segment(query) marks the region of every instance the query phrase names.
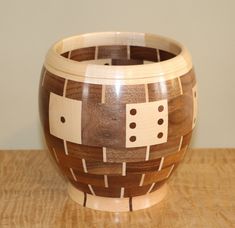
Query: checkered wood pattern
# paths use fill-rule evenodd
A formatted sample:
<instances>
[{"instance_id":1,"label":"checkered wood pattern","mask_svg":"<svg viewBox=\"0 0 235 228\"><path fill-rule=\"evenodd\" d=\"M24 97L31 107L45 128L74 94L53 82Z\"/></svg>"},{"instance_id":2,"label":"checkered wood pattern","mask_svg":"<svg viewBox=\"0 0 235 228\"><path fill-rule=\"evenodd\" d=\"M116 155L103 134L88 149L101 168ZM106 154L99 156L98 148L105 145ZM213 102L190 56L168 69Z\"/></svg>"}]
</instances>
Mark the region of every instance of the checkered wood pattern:
<instances>
[{"instance_id":1,"label":"checkered wood pattern","mask_svg":"<svg viewBox=\"0 0 235 228\"><path fill-rule=\"evenodd\" d=\"M40 114L48 147L58 166L63 173L75 187L84 193L84 203L87 194L106 197L122 198L143 195L158 189L167 181L184 156L190 141L196 118L196 82L193 70L182 76L166 81L140 85L123 85L119 86L91 84L69 80L53 74L43 68L41 77L40 96ZM105 46L82 48L61 54L63 56L78 61L97 61L104 59L113 65L121 65L142 64L146 62L153 62L164 61L175 56L165 51L152 48L134 46L114 45L112 46ZM73 110L69 113L68 109Z\"/></svg>"}]
</instances>

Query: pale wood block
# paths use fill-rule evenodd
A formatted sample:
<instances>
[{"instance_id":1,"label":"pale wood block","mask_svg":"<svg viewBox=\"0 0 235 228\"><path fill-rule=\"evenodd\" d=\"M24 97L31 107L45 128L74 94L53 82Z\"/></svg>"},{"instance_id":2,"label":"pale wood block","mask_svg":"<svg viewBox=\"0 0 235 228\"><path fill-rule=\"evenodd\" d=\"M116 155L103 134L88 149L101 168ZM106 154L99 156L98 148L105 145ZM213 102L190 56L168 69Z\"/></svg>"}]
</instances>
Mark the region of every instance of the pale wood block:
<instances>
[{"instance_id":1,"label":"pale wood block","mask_svg":"<svg viewBox=\"0 0 235 228\"><path fill-rule=\"evenodd\" d=\"M162 187L155 191L146 195L134 197L132 199L132 207L133 211L138 210L145 208L151 207L151 206L156 204L158 203L166 196L168 187L167 188L167 184L164 184Z\"/></svg>"},{"instance_id":2,"label":"pale wood block","mask_svg":"<svg viewBox=\"0 0 235 228\"><path fill-rule=\"evenodd\" d=\"M168 107L167 100L163 100L143 103L131 104L126 104L126 147L138 147L150 145L154 145L163 143L167 141L168 127ZM163 123L158 124L159 119L163 119Z\"/></svg>"},{"instance_id":3,"label":"pale wood block","mask_svg":"<svg viewBox=\"0 0 235 228\"><path fill-rule=\"evenodd\" d=\"M55 136L61 139L75 143L81 144L81 118L82 102L80 101L71 99L57 95L53 93L50 93L49 110L49 119L50 133Z\"/></svg>"}]
</instances>

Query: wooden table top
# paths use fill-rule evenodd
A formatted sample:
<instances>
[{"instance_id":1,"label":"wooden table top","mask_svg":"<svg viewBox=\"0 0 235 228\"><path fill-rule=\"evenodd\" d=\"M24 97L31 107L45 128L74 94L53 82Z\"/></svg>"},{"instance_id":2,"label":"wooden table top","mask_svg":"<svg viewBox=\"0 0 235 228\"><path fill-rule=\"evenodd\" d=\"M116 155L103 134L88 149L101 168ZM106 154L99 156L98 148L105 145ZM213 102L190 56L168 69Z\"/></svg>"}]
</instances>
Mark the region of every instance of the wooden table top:
<instances>
[{"instance_id":1,"label":"wooden table top","mask_svg":"<svg viewBox=\"0 0 235 228\"><path fill-rule=\"evenodd\" d=\"M168 194L164 200L158 204L148 209L133 212L111 213L97 211L82 207L73 202L67 195L67 185L65 180L58 174L47 153L43 151L0 151L0 227L86 227L102 228L105 227L132 227L139 228L162 227L166 228L187 227L223 227L235 227L235 149L199 149L188 151L183 162L176 171L169 182L169 190Z\"/></svg>"}]
</instances>

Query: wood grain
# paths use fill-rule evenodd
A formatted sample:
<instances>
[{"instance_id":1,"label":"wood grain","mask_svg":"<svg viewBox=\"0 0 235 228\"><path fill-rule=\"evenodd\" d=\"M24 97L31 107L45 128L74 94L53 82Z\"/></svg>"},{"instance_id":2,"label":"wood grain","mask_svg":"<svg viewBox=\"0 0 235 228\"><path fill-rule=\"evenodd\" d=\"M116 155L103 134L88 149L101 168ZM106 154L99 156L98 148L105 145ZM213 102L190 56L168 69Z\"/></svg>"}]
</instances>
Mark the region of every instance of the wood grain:
<instances>
[{"instance_id":1,"label":"wood grain","mask_svg":"<svg viewBox=\"0 0 235 228\"><path fill-rule=\"evenodd\" d=\"M179 167L173 175L169 183L169 192L165 199L159 204L147 209L133 212L116 213L95 211L81 206L73 202L67 195L67 185L64 179L58 173L46 153L41 151L0 151L0 227L41 227L45 228L58 227L87 227L95 228L114 227L153 228L157 227L172 228L193 227L222 228L231 228L235 226L235 218L234 214L235 208L235 149L202 149L200 150L192 150L187 153L183 163Z\"/></svg>"}]
</instances>

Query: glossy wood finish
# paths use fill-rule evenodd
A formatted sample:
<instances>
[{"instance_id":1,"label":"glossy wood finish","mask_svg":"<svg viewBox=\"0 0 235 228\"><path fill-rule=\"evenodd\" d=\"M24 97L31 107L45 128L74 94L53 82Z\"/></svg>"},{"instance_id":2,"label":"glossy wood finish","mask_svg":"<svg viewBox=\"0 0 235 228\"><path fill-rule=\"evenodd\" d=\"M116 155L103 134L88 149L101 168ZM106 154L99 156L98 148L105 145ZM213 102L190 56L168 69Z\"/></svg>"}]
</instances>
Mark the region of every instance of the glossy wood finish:
<instances>
[{"instance_id":1,"label":"glossy wood finish","mask_svg":"<svg viewBox=\"0 0 235 228\"><path fill-rule=\"evenodd\" d=\"M59 65L49 65L51 59L46 59L41 76L39 95L40 114L47 144L51 154L62 173L67 177L75 188L85 193L83 200L89 198L89 194L94 196L116 198L128 198L134 203L132 198L152 192L158 189L167 181L183 158L188 147L196 119L196 81L194 71L190 66L190 61L184 70L176 71L167 78L167 70L172 65L172 70L177 69L178 57L184 49L181 45L177 47L172 43L172 48L160 49L166 46L163 39L158 39L161 44L158 49L147 36L149 47L144 46L119 43L105 45L99 40L91 46L84 46L82 43L80 49L76 44L72 45L73 49L58 50L63 58L61 64L65 67L63 72L57 72ZM163 76L151 76L151 81L148 83L137 77L136 80L123 83L130 76L124 75L122 80L114 79L119 76L117 70L112 79L105 78L107 72L123 65L123 69L130 69L132 73L137 73L135 64L150 66L145 75L151 74L152 66L161 67ZM76 62L76 70L88 66L87 70L83 75L75 76L71 74L68 78L64 72ZM99 69L95 80L92 73L88 68L91 66L104 69L103 76L99 76ZM92 61L97 65L91 65ZM74 195L76 191L72 191Z\"/></svg>"},{"instance_id":2,"label":"glossy wood finish","mask_svg":"<svg viewBox=\"0 0 235 228\"><path fill-rule=\"evenodd\" d=\"M161 228L170 227L178 228L187 227L206 227L210 228L219 227L234 227L235 223L234 213L235 209L235 149L195 149L189 151L186 155L184 161L174 173L169 182L168 194L163 201L158 204L146 209L138 211L115 213L92 210L76 203L67 196L67 181L59 175L56 168L45 151L0 151L0 227L4 228L17 227L35 227L52 228L63 227L70 228L74 227L99 228L140 228L144 227L149 228L157 227Z\"/></svg>"}]
</instances>

